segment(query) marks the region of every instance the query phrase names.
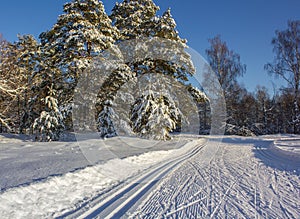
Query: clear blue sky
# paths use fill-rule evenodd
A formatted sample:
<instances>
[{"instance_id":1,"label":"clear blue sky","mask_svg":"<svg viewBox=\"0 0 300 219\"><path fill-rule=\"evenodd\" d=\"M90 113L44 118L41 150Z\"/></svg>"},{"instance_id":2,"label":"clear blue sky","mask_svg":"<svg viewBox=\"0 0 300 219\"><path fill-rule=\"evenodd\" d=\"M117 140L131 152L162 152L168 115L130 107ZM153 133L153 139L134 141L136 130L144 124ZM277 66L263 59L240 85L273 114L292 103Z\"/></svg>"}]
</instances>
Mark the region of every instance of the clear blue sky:
<instances>
[{"instance_id":1,"label":"clear blue sky","mask_svg":"<svg viewBox=\"0 0 300 219\"><path fill-rule=\"evenodd\" d=\"M273 60L271 40L275 35L275 29L283 30L287 28L287 22L289 19L296 20L300 20L300 0L153 0L163 11L170 7L173 15L177 23L180 35L188 40L188 45L205 57L205 51L209 46L208 39L220 34L222 39L227 42L229 48L240 54L242 62L247 65L247 71L245 76L240 80L248 90L253 91L258 84L267 86L272 94L272 80L279 86L282 84L282 80L277 80L267 75L263 68L264 64ZM31 34L37 37L42 32L51 28L56 21L58 15L62 13L63 4L68 1L64 0L18 0L10 1L6 0L1 2L0 15L0 31L8 41L16 41L18 33L23 34ZM115 1L107 0L103 0L107 13L110 13Z\"/></svg>"}]
</instances>

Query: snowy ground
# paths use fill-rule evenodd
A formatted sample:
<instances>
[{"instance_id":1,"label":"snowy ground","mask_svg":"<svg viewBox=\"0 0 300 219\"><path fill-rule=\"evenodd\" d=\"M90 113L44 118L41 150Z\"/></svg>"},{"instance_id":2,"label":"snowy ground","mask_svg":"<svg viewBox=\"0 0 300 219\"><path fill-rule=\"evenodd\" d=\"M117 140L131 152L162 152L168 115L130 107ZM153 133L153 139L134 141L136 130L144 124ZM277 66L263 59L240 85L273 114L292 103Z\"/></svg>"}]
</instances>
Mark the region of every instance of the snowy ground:
<instances>
[{"instance_id":1,"label":"snowy ground","mask_svg":"<svg viewBox=\"0 0 300 219\"><path fill-rule=\"evenodd\" d=\"M106 141L105 145L107 150L111 152L111 157L96 159L96 155L103 152L103 148L99 151L99 139L91 139L77 143L72 141L49 143L35 143L20 137L5 135L0 135L0 176L1 180L0 207L0 218L51 218L56 217L79 218L90 218L97 217L102 218L127 217L138 218L228 218L299 218L300 212L300 157L299 150L300 136L267 136L256 138L244 138L233 136L227 136L222 139L216 136L205 137L181 136L179 140L172 142L158 142L121 138Z\"/></svg>"}]
</instances>

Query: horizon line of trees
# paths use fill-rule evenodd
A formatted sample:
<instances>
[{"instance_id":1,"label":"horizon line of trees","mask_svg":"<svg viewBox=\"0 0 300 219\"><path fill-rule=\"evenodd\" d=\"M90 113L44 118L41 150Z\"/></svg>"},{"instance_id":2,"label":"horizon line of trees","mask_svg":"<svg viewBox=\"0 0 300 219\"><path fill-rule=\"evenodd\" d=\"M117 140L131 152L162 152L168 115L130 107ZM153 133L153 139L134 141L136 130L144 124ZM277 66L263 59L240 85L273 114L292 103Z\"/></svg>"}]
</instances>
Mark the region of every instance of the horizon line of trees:
<instances>
[{"instance_id":1,"label":"horizon line of trees","mask_svg":"<svg viewBox=\"0 0 300 219\"><path fill-rule=\"evenodd\" d=\"M210 47L206 51L208 62L216 74L223 90L226 103L227 116L226 120L227 122L225 134L254 135L286 133L300 134L299 90L300 74L300 20L288 21L288 29L280 31L280 30L275 31L275 36L271 42L273 46L274 58L273 62L265 64L265 69L270 75L281 79L287 81L287 87L282 87L274 92L272 97L266 87L262 86L257 86L255 92L250 92L237 82L237 78L243 76L246 72L246 65L242 64L240 60L240 55L229 49L226 42L222 41L220 36L209 39Z\"/></svg>"},{"instance_id":2,"label":"horizon line of trees","mask_svg":"<svg viewBox=\"0 0 300 219\"><path fill-rule=\"evenodd\" d=\"M157 37L169 40L185 48L186 40L180 38L175 22L169 10L158 16L159 7L154 4L152 0L125 0L121 3L116 3L111 14L107 16L102 2L97 0L74 0L64 5L64 14L59 16L56 24L49 30L40 34L39 42L30 35L18 36L19 40L13 43L6 41L0 34L0 132L8 132L22 134L35 134L36 140L43 141L59 140L63 131L73 131L72 112L72 107L74 96L74 91L80 78L84 71L90 68L92 60L106 50L125 41L145 37L149 39ZM277 90L272 97L266 88L258 86L255 91L251 93L238 83L238 77L242 77L246 72L246 65L241 63L239 54L229 49L226 42L222 41L220 35L208 40L210 45L206 52L208 63L216 74L222 87L226 103L226 134L253 135L284 133L295 133L300 134L299 90L300 72L300 20L288 22L288 29L281 31L276 31L272 42L275 57L272 63L267 63L265 68L270 74L287 81L288 86ZM205 133L210 127L210 109L209 104L204 93L197 89L192 88L187 78L194 74L194 69L173 62L148 58L144 60L132 61L118 65L114 71L105 78L103 85L97 94L96 113L97 128L102 137L110 137L118 134L113 121L114 111L112 107L118 92L124 84L130 81L135 81L139 76L155 73L167 76L178 82L198 105L200 125L200 133ZM146 91L133 100L131 109L126 121L132 132L144 137L157 135L156 139L170 139L169 133L180 129L183 116L178 109L178 104L170 92L164 95ZM191 61L189 56L183 52L184 61L188 65Z\"/></svg>"}]
</instances>

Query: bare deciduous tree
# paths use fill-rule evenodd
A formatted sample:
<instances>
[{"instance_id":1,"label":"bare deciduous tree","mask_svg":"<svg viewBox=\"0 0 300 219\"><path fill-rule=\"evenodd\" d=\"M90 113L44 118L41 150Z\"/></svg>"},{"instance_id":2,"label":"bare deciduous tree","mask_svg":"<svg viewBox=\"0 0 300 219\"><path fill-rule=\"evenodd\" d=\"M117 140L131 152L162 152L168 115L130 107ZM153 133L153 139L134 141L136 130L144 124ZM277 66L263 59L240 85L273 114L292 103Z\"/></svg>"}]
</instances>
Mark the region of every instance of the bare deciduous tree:
<instances>
[{"instance_id":1,"label":"bare deciduous tree","mask_svg":"<svg viewBox=\"0 0 300 219\"><path fill-rule=\"evenodd\" d=\"M300 19L295 21L288 21L288 29L282 31L276 30L276 37L274 37L272 41L273 49L275 55L273 63L269 63L265 65L265 69L271 74L281 78L285 80L288 84L289 88L293 90L294 97L293 110L293 116L294 132L297 133L299 128L300 121L299 104L299 93L300 71L300 24Z\"/></svg>"}]
</instances>

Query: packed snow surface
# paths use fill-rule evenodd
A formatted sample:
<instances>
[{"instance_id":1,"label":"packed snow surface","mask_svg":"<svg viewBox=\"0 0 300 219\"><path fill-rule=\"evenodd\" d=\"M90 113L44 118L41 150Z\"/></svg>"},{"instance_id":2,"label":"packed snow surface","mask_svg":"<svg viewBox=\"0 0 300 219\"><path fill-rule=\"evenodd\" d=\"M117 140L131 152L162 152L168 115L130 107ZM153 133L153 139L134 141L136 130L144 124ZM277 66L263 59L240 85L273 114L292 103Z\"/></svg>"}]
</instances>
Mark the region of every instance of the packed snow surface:
<instances>
[{"instance_id":1,"label":"packed snow surface","mask_svg":"<svg viewBox=\"0 0 300 219\"><path fill-rule=\"evenodd\" d=\"M300 212L300 173L299 136L266 136L258 138L243 138L235 136L227 136L222 139L220 136L182 136L183 141L175 146L165 142L145 141L129 138L110 140L109 149L118 155L112 159L102 160L91 164L88 160L87 155L77 142L72 141L49 143L37 143L20 137L5 135L0 135L0 164L2 168L0 172L1 182L0 205L0 218L49 218L62 216L73 217L73 212L85 213L88 217L103 206L108 206L108 216L114 215L125 218L227 218L299 218ZM147 146L125 151L116 146L127 141L130 146L136 141L144 142ZM114 207L110 198L119 196L121 190L124 195L121 202L127 204L122 207ZM140 187L135 187L137 178L150 171L148 182L141 183ZM86 140L84 145L93 145L86 151L92 151L95 155L97 139ZM93 203L97 201L96 197L100 197L99 203Z\"/></svg>"}]
</instances>

